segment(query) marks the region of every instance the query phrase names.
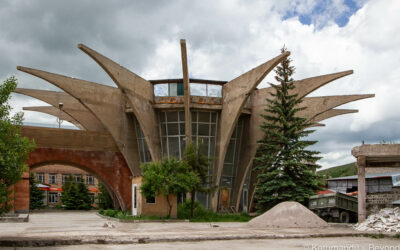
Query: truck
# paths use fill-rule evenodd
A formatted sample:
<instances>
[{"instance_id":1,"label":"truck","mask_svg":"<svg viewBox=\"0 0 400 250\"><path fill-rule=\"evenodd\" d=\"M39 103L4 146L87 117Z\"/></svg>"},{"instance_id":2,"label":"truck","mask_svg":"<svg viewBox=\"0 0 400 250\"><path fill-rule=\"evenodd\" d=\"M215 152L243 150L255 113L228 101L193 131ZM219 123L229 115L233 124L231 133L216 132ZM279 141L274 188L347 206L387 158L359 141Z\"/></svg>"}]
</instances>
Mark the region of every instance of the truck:
<instances>
[{"instance_id":1,"label":"truck","mask_svg":"<svg viewBox=\"0 0 400 250\"><path fill-rule=\"evenodd\" d=\"M311 210L324 220L330 222L338 222L342 223L357 222L358 204L357 197L347 195L343 193L337 192L331 192L333 193L322 194L311 196L309 200L309 209Z\"/></svg>"}]
</instances>

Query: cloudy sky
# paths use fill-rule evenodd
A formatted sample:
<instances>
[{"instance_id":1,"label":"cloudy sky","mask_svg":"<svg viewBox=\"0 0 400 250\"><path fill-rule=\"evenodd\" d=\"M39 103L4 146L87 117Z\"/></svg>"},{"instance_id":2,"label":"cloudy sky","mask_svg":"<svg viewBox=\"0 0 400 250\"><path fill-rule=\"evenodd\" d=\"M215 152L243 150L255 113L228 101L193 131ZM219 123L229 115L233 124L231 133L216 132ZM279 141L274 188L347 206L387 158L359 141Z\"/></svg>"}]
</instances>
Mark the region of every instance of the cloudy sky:
<instances>
[{"instance_id":1,"label":"cloudy sky","mask_svg":"<svg viewBox=\"0 0 400 250\"><path fill-rule=\"evenodd\" d=\"M400 1L396 0L294 0L260 1L256 0L140 1L96 1L78 0L60 1L0 0L0 80L15 74L19 80L19 87L53 90L58 90L47 82L16 70L17 65L35 68L114 86L112 81L95 62L77 48L77 43L83 43L116 61L147 79L178 78L182 75L181 71L179 39L186 38L188 47L190 77L220 80L230 80L279 54L280 48L285 44L292 53L291 57L296 70L295 79L299 79L353 69L354 74L336 81L319 89L311 96L360 94L375 93L376 97L344 105L340 108L360 109L359 113L341 116L324 121L326 127L318 128L312 137L320 142L315 147L324 157L319 163L325 168L355 161L350 152L352 147L365 143L378 143L382 141L400 141L400 26ZM47 105L32 98L14 94L11 102L15 112L22 110L23 106ZM56 118L34 112L25 112L25 122L56 124ZM272 80L270 75L258 88L267 87Z\"/></svg>"}]
</instances>

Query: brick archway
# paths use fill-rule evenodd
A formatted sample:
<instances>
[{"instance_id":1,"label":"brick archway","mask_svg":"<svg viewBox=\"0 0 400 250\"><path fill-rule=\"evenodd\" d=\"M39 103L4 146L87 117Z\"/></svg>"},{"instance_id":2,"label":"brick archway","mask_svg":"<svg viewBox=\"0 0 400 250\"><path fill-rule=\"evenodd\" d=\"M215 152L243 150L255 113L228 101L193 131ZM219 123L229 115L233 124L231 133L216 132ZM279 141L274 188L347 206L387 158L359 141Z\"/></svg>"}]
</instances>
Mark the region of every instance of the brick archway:
<instances>
[{"instance_id":1,"label":"brick archway","mask_svg":"<svg viewBox=\"0 0 400 250\"><path fill-rule=\"evenodd\" d=\"M53 163L58 163L75 166L96 175L114 194L122 210L131 210L131 197L132 199L131 190L131 173L122 155L118 152L96 151L74 150L70 149L38 148L30 154L27 164L32 168L38 166Z\"/></svg>"}]
</instances>

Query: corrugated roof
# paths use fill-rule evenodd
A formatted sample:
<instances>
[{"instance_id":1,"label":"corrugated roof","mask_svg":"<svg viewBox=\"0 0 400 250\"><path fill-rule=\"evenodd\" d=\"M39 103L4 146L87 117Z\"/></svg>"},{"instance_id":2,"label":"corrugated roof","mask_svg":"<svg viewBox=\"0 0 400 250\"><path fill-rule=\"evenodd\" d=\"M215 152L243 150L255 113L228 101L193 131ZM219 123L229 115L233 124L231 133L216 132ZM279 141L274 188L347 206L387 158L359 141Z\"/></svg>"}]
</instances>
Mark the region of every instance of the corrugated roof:
<instances>
[{"instance_id":1,"label":"corrugated roof","mask_svg":"<svg viewBox=\"0 0 400 250\"><path fill-rule=\"evenodd\" d=\"M368 179L375 178L387 178L400 175L400 172L390 172L388 173L382 173L366 174L366 178ZM354 175L350 176L340 177L327 179L328 181L331 180L347 180L358 179L358 175Z\"/></svg>"}]
</instances>

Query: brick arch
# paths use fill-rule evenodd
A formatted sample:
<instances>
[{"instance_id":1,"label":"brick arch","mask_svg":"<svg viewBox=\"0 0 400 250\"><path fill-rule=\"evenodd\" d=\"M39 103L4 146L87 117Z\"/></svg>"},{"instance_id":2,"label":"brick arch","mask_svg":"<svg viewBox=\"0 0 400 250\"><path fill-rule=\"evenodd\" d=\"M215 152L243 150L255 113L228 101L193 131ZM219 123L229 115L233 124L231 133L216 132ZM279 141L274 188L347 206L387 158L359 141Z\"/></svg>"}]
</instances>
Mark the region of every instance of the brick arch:
<instances>
[{"instance_id":1,"label":"brick arch","mask_svg":"<svg viewBox=\"0 0 400 250\"><path fill-rule=\"evenodd\" d=\"M95 175L100 181L104 183L107 188L111 189L122 210L131 210L131 200L132 196L131 191L131 173L122 155L118 152L92 151L66 149L44 148L38 148L30 154L27 163L30 168L33 168L53 163L57 163L77 167Z\"/></svg>"}]
</instances>

